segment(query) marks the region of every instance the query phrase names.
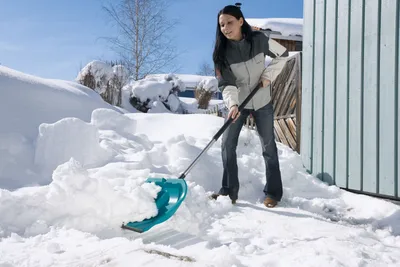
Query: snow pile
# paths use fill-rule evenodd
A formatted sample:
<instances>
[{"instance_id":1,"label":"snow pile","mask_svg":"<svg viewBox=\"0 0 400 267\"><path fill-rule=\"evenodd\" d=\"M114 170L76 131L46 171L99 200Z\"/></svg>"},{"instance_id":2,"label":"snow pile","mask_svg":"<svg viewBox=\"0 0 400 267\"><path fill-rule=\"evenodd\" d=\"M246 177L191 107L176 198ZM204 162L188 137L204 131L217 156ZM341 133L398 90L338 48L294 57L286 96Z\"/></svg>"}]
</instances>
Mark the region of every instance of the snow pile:
<instances>
[{"instance_id":1,"label":"snow pile","mask_svg":"<svg viewBox=\"0 0 400 267\"><path fill-rule=\"evenodd\" d=\"M223 118L201 114L188 115L167 113L122 113L110 107L99 107L91 112L88 120L67 115L53 122L44 122L36 126L37 142L6 130L0 136L0 152L14 157L15 162L9 161L17 169L26 159L16 156L25 153L36 156L36 164L31 163L29 170L17 173L2 181L0 192L0 215L0 266L26 266L34 264L40 266L131 266L133 259L138 266L253 266L399 266L400 232L399 226L400 207L386 201L346 192L334 186L329 186L307 173L303 168L300 155L278 142L278 150L284 188L284 197L276 208L268 209L263 206L265 171L261 143L256 132L244 127L238 141L237 156L240 184L239 201L233 206L227 196L214 201L207 196L220 188L223 170L221 159L221 137L203 156L186 177L188 195L172 218L142 234L119 229L122 223L151 217L157 214L154 199L161 188L145 182L148 177L176 178L189 166L224 123ZM41 108L45 103L15 96L8 101L32 108L26 113L20 112L27 123L31 118L39 121L47 119ZM40 177L43 169L51 173L50 181L42 185L27 187L35 175ZM0 105L0 114L8 114L7 120L12 120L19 110ZM23 75L12 78L13 90L21 88ZM22 182L17 190L9 191L16 180ZM44 85L41 80L33 90L41 91ZM44 96L56 99L50 90ZM58 117L65 111L52 110ZM86 93L77 98L88 101ZM59 94L63 95L65 89L60 88ZM96 92L92 98L98 99Z\"/></svg>"},{"instance_id":2,"label":"snow pile","mask_svg":"<svg viewBox=\"0 0 400 267\"><path fill-rule=\"evenodd\" d=\"M97 93L102 94L106 92L108 86L114 75L114 70L111 65L99 60L95 60L88 63L78 74L76 80L77 81L95 90ZM91 78L94 79L88 83L93 83L93 86L89 86L86 81Z\"/></svg>"},{"instance_id":3,"label":"snow pile","mask_svg":"<svg viewBox=\"0 0 400 267\"><path fill-rule=\"evenodd\" d=\"M247 18L246 21L252 26L260 28L264 30L269 30L279 32L285 36L298 35L303 36L303 19L299 18Z\"/></svg>"},{"instance_id":4,"label":"snow pile","mask_svg":"<svg viewBox=\"0 0 400 267\"><path fill-rule=\"evenodd\" d=\"M126 91L130 91L130 96L129 101L133 107L142 112L148 112L165 113L171 112L176 113L183 113L183 108L177 94L186 90L186 86L178 77L173 74L166 74L162 76L148 77L144 79L132 82L123 89Z\"/></svg>"},{"instance_id":5,"label":"snow pile","mask_svg":"<svg viewBox=\"0 0 400 267\"><path fill-rule=\"evenodd\" d=\"M210 77L212 78L203 78L199 83L196 88L199 89L203 89L206 91L210 92L214 92L218 91L218 80L214 77Z\"/></svg>"},{"instance_id":6,"label":"snow pile","mask_svg":"<svg viewBox=\"0 0 400 267\"><path fill-rule=\"evenodd\" d=\"M23 236L34 236L40 234L47 233L51 227L66 227L94 233L112 228L126 220L140 220L156 215L157 211L154 200L160 188L148 183L141 185L127 181L110 180L90 177L89 172L77 161L73 159L58 166L55 170L50 184L41 188L11 192L4 190L0 191L0 214L8 214L0 219L0 237L16 233Z\"/></svg>"},{"instance_id":7,"label":"snow pile","mask_svg":"<svg viewBox=\"0 0 400 267\"><path fill-rule=\"evenodd\" d=\"M78 118L83 121L90 122L93 110L100 108L106 108L120 112L119 110L103 101L97 93L90 89L74 82L40 78L13 70L0 65L0 120L1 124L0 131L0 188L14 189L21 186L47 183L48 178L38 175L37 168L34 163L35 155L35 144L37 140L41 123L51 124L68 117ZM62 139L52 145L54 149L65 146ZM66 128L62 136L70 129ZM54 155L47 155L47 157L54 157Z\"/></svg>"},{"instance_id":8,"label":"snow pile","mask_svg":"<svg viewBox=\"0 0 400 267\"><path fill-rule=\"evenodd\" d=\"M77 82L92 89L98 93L106 102L116 106L122 106L123 100L123 94L122 89L129 81L129 73L127 69L122 65L117 65L114 63L108 63L98 60L94 60L96 61L89 62L78 74L76 78Z\"/></svg>"}]
</instances>

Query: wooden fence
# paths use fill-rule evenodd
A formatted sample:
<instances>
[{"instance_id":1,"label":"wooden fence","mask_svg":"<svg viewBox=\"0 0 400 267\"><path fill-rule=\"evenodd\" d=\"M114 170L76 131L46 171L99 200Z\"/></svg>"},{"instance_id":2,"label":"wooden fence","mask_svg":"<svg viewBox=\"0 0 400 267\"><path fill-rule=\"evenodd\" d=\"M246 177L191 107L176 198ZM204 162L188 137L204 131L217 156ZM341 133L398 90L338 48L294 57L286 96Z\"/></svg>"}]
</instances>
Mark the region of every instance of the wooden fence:
<instances>
[{"instance_id":1,"label":"wooden fence","mask_svg":"<svg viewBox=\"0 0 400 267\"><path fill-rule=\"evenodd\" d=\"M292 149L300 153L300 136L301 114L301 52L299 52L289 58L284 68L272 85L272 98L274 109L274 131L276 140L288 146ZM214 115L223 117L228 111L223 112L218 105L215 106L201 113ZM247 119L245 126L252 130L256 130L256 126L253 118L250 115Z\"/></svg>"},{"instance_id":2,"label":"wooden fence","mask_svg":"<svg viewBox=\"0 0 400 267\"><path fill-rule=\"evenodd\" d=\"M274 113L274 127L275 137L277 141L287 145L294 150L300 153L300 136L301 114L301 51L290 57L282 71L272 85L272 99L275 112ZM251 129L256 129L253 118L249 117L245 125Z\"/></svg>"}]
</instances>

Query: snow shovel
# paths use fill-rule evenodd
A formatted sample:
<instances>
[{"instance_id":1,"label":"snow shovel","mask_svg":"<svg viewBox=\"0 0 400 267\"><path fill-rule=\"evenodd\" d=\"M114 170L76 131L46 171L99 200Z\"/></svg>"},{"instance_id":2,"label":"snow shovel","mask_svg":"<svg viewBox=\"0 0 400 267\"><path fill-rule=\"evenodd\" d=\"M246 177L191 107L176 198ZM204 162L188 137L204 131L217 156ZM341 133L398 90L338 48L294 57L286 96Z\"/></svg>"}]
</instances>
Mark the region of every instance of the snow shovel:
<instances>
[{"instance_id":1,"label":"snow shovel","mask_svg":"<svg viewBox=\"0 0 400 267\"><path fill-rule=\"evenodd\" d=\"M224 124L219 131L215 134L213 138L183 173L177 178L168 179L162 178L148 178L145 182L154 183L162 188L161 189L155 201L158 211L157 216L141 221L132 221L125 224L123 223L121 227L122 229L126 229L141 233L148 231L152 227L165 221L172 217L179 207L187 195L187 185L184 179L192 168L193 168L200 158L218 139L233 121L230 117ZM246 98L238 108L239 112L241 112L250 100L262 86L261 82Z\"/></svg>"}]
</instances>

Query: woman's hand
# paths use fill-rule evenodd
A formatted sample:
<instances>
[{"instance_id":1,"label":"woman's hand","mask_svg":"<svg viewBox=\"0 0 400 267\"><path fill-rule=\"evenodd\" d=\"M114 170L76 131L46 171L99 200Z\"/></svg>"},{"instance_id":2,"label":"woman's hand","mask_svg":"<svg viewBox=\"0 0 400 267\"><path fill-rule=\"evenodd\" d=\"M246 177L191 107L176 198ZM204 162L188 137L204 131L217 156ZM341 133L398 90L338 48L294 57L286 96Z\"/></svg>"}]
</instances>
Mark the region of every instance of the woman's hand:
<instances>
[{"instance_id":1,"label":"woman's hand","mask_svg":"<svg viewBox=\"0 0 400 267\"><path fill-rule=\"evenodd\" d=\"M266 79L261 79L263 89L264 88L265 88L271 83L270 80Z\"/></svg>"},{"instance_id":2,"label":"woman's hand","mask_svg":"<svg viewBox=\"0 0 400 267\"><path fill-rule=\"evenodd\" d=\"M234 123L238 118L240 115L240 111L239 113L238 107L239 106L235 105L231 107L228 115L228 118L232 118L233 120Z\"/></svg>"}]
</instances>

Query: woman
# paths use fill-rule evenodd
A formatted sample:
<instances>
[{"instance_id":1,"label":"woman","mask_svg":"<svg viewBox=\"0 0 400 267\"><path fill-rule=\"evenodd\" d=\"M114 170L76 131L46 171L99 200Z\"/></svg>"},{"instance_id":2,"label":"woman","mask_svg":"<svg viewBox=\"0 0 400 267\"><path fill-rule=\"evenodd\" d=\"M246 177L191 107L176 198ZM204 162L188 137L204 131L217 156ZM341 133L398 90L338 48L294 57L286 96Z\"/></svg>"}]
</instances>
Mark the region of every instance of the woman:
<instances>
[{"instance_id":1,"label":"woman","mask_svg":"<svg viewBox=\"0 0 400 267\"><path fill-rule=\"evenodd\" d=\"M263 190L266 196L264 202L266 207L275 207L281 199L283 194L281 176L273 126L273 108L271 100L271 84L279 73L285 62L278 57L282 55L287 56L287 50L277 43L272 43L274 49L271 49L271 40L261 32L252 30L251 26L246 22L240 8L230 5L223 8L218 14L216 41L213 56L216 72L225 105L229 108L228 118L232 117L234 121L223 134L222 141L222 151L223 169L222 187L218 193L211 196L216 200L219 195L229 196L234 205L238 197L239 187L238 170L236 154L236 149L240 132L247 117L252 114L254 118L263 149L262 153L266 168L266 184ZM242 112L238 112L238 106L260 82L262 86ZM269 66L265 69L265 58L266 54L273 58Z\"/></svg>"}]
</instances>

